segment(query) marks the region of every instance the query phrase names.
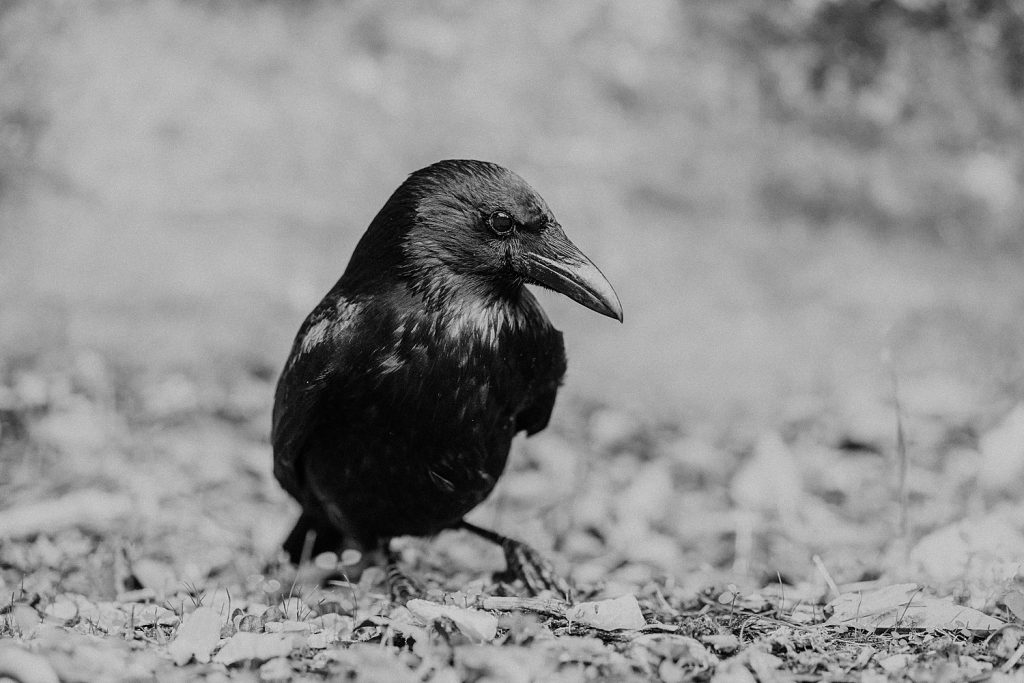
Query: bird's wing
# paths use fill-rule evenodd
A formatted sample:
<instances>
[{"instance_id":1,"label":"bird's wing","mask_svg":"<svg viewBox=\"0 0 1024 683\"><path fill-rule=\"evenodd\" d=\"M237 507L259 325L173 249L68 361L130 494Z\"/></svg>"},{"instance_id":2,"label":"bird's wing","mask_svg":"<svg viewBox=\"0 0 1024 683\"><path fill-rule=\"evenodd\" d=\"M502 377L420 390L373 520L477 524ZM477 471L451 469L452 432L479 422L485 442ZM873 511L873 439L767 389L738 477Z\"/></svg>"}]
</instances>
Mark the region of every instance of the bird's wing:
<instances>
[{"instance_id":1,"label":"bird's wing","mask_svg":"<svg viewBox=\"0 0 1024 683\"><path fill-rule=\"evenodd\" d=\"M308 448L307 440L317 433L317 427L326 416L330 395L339 390L354 360L352 356L359 345L350 342L357 336L358 308L351 302L330 298L321 302L306 319L297 335L288 361L278 383L275 398L271 439L274 452L274 474L286 490L302 502L305 498L301 459Z\"/></svg>"},{"instance_id":2,"label":"bird's wing","mask_svg":"<svg viewBox=\"0 0 1024 683\"><path fill-rule=\"evenodd\" d=\"M548 380L546 384L535 389L531 394L530 400L516 416L516 431L526 431L529 437L546 428L550 420L559 386L566 370L566 359L562 334L551 328L552 336L548 353L548 359L552 366L551 371L547 374Z\"/></svg>"},{"instance_id":3,"label":"bird's wing","mask_svg":"<svg viewBox=\"0 0 1024 683\"><path fill-rule=\"evenodd\" d=\"M547 427L552 413L557 393L558 385L554 385L549 389L536 395L530 404L516 416L516 431L526 431L527 435L531 436Z\"/></svg>"}]
</instances>

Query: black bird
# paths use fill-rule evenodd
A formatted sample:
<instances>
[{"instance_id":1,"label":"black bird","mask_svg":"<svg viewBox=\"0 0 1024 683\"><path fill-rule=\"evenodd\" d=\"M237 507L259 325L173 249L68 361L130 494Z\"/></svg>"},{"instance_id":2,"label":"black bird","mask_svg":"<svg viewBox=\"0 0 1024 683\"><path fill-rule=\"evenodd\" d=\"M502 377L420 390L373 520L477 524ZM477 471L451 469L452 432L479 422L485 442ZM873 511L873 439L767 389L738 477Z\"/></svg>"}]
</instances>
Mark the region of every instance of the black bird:
<instances>
[{"instance_id":1,"label":"black bird","mask_svg":"<svg viewBox=\"0 0 1024 683\"><path fill-rule=\"evenodd\" d=\"M302 324L276 389L272 434L275 476L304 510L284 548L296 564L303 555L348 547L373 552L397 535L431 535L448 528L463 528L503 545L509 571L518 574L532 591L567 587L528 546L465 522L461 519L490 493L504 469L513 436L522 431L531 436L547 426L566 366L562 334L554 328L526 284L550 288L605 316L623 320L618 296L599 270L567 237L542 198L520 176L491 162L447 159L415 172L389 198L357 245L344 274Z\"/></svg>"}]
</instances>

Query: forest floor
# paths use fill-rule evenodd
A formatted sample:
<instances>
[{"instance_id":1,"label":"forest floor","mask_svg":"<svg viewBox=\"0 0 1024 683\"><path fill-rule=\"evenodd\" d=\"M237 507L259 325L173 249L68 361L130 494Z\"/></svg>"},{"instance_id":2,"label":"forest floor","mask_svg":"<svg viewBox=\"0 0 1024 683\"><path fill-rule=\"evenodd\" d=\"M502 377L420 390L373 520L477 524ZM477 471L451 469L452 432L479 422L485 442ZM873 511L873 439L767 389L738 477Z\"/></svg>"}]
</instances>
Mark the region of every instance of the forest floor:
<instances>
[{"instance_id":1,"label":"forest floor","mask_svg":"<svg viewBox=\"0 0 1024 683\"><path fill-rule=\"evenodd\" d=\"M273 377L268 367L239 365L237 374L214 379L116 369L94 353L82 352L63 368L21 366L0 389L0 414L6 491L0 520L0 587L0 673L24 682L61 681L221 679L299 680L356 675L357 680L766 680L995 680L1016 668L1024 650L1024 595L1017 577L1024 550L1024 514L1004 490L1024 439L1024 411L1017 409L979 435L974 419L900 417L907 445L890 453L824 415L794 421L785 432L764 432L751 443L718 443L634 413L569 398L546 433L517 442L509 470L491 499L469 518L535 544L580 590L574 607L551 595L531 598L519 584L494 583L504 563L499 550L462 532L446 532L434 539L397 539L404 570L425 583L426 594L404 606L391 601L384 572L371 567L355 582L308 583L280 560L277 548L297 510L271 477L266 433ZM895 436L898 412L859 416ZM948 409L962 387L931 387ZM353 558L320 557L318 566L347 566Z\"/></svg>"}]
</instances>

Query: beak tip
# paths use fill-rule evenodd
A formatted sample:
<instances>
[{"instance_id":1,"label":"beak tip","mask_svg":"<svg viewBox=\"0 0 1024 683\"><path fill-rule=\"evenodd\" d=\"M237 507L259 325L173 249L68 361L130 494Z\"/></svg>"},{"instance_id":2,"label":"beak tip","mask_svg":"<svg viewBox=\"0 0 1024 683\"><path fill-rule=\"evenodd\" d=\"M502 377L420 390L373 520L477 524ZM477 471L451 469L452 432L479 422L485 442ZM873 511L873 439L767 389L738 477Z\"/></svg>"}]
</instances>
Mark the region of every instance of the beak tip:
<instances>
[{"instance_id":1,"label":"beak tip","mask_svg":"<svg viewBox=\"0 0 1024 683\"><path fill-rule=\"evenodd\" d=\"M612 290L611 295L608 300L610 312L609 316L615 318L618 322L623 323L624 319L622 306L617 294Z\"/></svg>"}]
</instances>

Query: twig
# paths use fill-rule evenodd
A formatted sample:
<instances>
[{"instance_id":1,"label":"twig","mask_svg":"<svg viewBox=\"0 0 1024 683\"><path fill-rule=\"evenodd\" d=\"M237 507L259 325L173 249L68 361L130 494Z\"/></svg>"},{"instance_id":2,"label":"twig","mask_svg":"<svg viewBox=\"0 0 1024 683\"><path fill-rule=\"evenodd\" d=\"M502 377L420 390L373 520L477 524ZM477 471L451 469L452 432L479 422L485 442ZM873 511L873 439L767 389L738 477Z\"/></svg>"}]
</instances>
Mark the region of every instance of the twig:
<instances>
[{"instance_id":1,"label":"twig","mask_svg":"<svg viewBox=\"0 0 1024 683\"><path fill-rule=\"evenodd\" d=\"M485 610L498 611L524 611L533 612L550 616L564 618L567 605L564 601L540 598L526 598L499 596L479 596L474 601L474 607Z\"/></svg>"},{"instance_id":2,"label":"twig","mask_svg":"<svg viewBox=\"0 0 1024 683\"><path fill-rule=\"evenodd\" d=\"M890 356L889 361L889 370L891 375L894 407L896 415L896 444L898 472L898 485L897 494L899 510L898 527L904 550L908 549L909 539L909 506L907 486L908 468L908 458L905 431L903 421L903 413L900 395L898 375L895 368L895 363Z\"/></svg>"},{"instance_id":3,"label":"twig","mask_svg":"<svg viewBox=\"0 0 1024 683\"><path fill-rule=\"evenodd\" d=\"M1000 668L1000 671L1005 674L1008 674L1024 656L1024 644L1021 644Z\"/></svg>"},{"instance_id":4,"label":"twig","mask_svg":"<svg viewBox=\"0 0 1024 683\"><path fill-rule=\"evenodd\" d=\"M842 594L838 586L818 554L813 554L812 560L817 570L823 577L828 587L835 597L839 597Z\"/></svg>"},{"instance_id":5,"label":"twig","mask_svg":"<svg viewBox=\"0 0 1024 683\"><path fill-rule=\"evenodd\" d=\"M919 586L911 595L906 604L903 611L895 621L894 628L899 629L910 608L912 605L914 599L923 592L923 587Z\"/></svg>"}]
</instances>

